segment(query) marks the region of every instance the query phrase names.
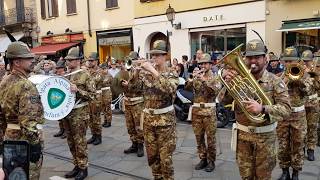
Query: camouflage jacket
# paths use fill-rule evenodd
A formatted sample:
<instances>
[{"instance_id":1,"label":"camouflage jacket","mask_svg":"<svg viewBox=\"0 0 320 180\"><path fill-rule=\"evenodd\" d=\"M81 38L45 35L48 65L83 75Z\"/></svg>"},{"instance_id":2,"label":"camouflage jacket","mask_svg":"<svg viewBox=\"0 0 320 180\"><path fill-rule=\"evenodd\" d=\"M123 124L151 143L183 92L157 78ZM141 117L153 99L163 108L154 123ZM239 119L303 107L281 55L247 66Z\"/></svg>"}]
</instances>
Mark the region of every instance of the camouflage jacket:
<instances>
[{"instance_id":1,"label":"camouflage jacket","mask_svg":"<svg viewBox=\"0 0 320 180\"><path fill-rule=\"evenodd\" d=\"M291 112L291 108L289 96L287 87L283 81L277 76L271 73L264 69L261 79L257 80L262 89L272 102L272 105L265 106L265 110L267 115L264 117L268 120L262 123L256 123L251 121L246 117L244 113L238 105L235 106L235 111L236 121L243 125L248 126L255 126L253 127L265 126L280 120L284 118L289 116ZM224 103L232 103L232 98L227 93L223 100Z\"/></svg>"},{"instance_id":2,"label":"camouflage jacket","mask_svg":"<svg viewBox=\"0 0 320 180\"><path fill-rule=\"evenodd\" d=\"M96 86L93 78L90 78L90 75L87 70L83 70L74 74L67 76L67 79L69 79L71 83L75 84L77 86L78 90L78 91L76 94L76 102L80 100L82 101L80 103L87 101L93 100L95 97L96 90Z\"/></svg>"},{"instance_id":3,"label":"camouflage jacket","mask_svg":"<svg viewBox=\"0 0 320 180\"><path fill-rule=\"evenodd\" d=\"M0 70L0 83L1 81L6 74L6 70Z\"/></svg>"},{"instance_id":4,"label":"camouflage jacket","mask_svg":"<svg viewBox=\"0 0 320 180\"><path fill-rule=\"evenodd\" d=\"M189 90L193 91L194 97L194 103L215 103L215 99L219 91L222 87L220 82L217 76L216 77L210 69L209 71L205 73L205 77L207 77L207 81L203 81L199 78L196 78L192 80L187 81L185 89L189 89ZM211 108L199 108L195 107L194 109L194 113L198 114L207 115L211 115L216 112Z\"/></svg>"},{"instance_id":5,"label":"camouflage jacket","mask_svg":"<svg viewBox=\"0 0 320 180\"><path fill-rule=\"evenodd\" d=\"M125 99L125 105L133 105L138 103L142 103L143 101L144 100L134 101L130 101L129 98L140 97L144 96L143 95L143 90L142 81L137 81L136 78L138 78L138 74L139 72L140 71L131 69L129 72L128 86L122 86L124 90L124 94L126 98Z\"/></svg>"},{"instance_id":6,"label":"camouflage jacket","mask_svg":"<svg viewBox=\"0 0 320 180\"><path fill-rule=\"evenodd\" d=\"M112 82L112 76L102 69L98 68L91 68L93 69L89 69L89 71L91 78L93 78L94 81L96 85L96 89L99 90L104 87L110 87Z\"/></svg>"},{"instance_id":7,"label":"camouflage jacket","mask_svg":"<svg viewBox=\"0 0 320 180\"><path fill-rule=\"evenodd\" d=\"M311 88L310 87L310 92L308 92L308 96L309 95L306 100L306 104L305 102L306 107L309 107L316 111L318 111L318 102L317 98L311 98L311 99L308 97L317 94L319 97L320 87L320 77L319 73L308 73L307 75L310 79L307 81L306 82Z\"/></svg>"},{"instance_id":8,"label":"camouflage jacket","mask_svg":"<svg viewBox=\"0 0 320 180\"><path fill-rule=\"evenodd\" d=\"M153 77L151 73L142 70L139 74L138 80L142 83L143 87L144 97L144 108L159 109L165 108L172 105L174 100L178 84L178 76L176 72L168 69L167 67L166 71L159 73L159 76L157 78ZM149 118L145 119L145 122L154 126L160 126L171 125L176 122L174 122L174 118L168 118L165 114L160 116L162 118Z\"/></svg>"},{"instance_id":9,"label":"camouflage jacket","mask_svg":"<svg viewBox=\"0 0 320 180\"><path fill-rule=\"evenodd\" d=\"M6 125L13 124L20 126L20 130L8 128L5 132L6 139L15 140L26 140L32 144L36 144L43 140L40 138L41 130L37 128L44 123L43 108L41 103L40 96L37 90L35 85L28 80L26 75L20 72L13 70L11 74L6 77L0 84L0 102L2 114L3 114L0 120L0 127L6 127Z\"/></svg>"}]
</instances>

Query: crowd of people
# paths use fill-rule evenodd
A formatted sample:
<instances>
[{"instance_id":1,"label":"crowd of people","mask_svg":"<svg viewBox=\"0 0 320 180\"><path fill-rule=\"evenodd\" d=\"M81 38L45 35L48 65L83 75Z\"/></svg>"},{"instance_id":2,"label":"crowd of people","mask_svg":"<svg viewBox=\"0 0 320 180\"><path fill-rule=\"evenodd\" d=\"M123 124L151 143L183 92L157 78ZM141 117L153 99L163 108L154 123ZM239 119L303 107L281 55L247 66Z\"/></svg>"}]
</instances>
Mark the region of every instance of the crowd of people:
<instances>
[{"instance_id":1,"label":"crowd of people","mask_svg":"<svg viewBox=\"0 0 320 180\"><path fill-rule=\"evenodd\" d=\"M9 45L6 56L10 64L6 71L3 59L0 59L0 73L2 80L0 86L0 114L1 138L13 140L27 140L33 148L30 170L30 179L39 179L42 160L43 139L41 126L44 122L42 105L36 87L28 79L29 75L40 74L54 76L62 76L70 81L70 91L76 94L76 103L71 113L59 121L60 130L54 137L67 138L67 142L73 158L74 169L65 174L65 178L85 179L88 175L88 144L98 145L102 143L102 127L110 127L112 119L111 102L114 88L118 88L124 95L124 110L128 134L132 145L122 151L126 154L134 153L139 157L143 157L145 147L148 162L155 180L174 180L174 167L171 158L176 147L176 119L173 104L180 77L186 79L185 88L192 92L194 96L193 103L189 110L198 150L199 161L194 168L211 172L215 169L216 153L216 97L222 103L230 104L235 101L234 109L236 121L233 125L231 144L236 154L240 175L244 179L269 179L278 159L282 173L278 180L298 179L303 166L305 150L309 161L315 161L314 151L318 142L319 106L318 94L320 90L320 54L306 50L300 55L295 47L287 47L278 59L273 52L268 53L265 44L260 40L252 40L247 43L244 54L239 54L235 51L230 54L232 60L244 62L249 71L243 71L221 58L213 59L211 55L198 50L195 57L191 60L184 54L180 60L174 59L169 64L166 60L168 52L164 41L158 39L150 50L151 60L140 58L138 52L130 52L123 62L112 58L106 63L99 64L99 55L94 52L88 57L82 57L78 47L71 48L66 57L62 57L56 62L48 60L44 56L35 57L23 42L14 42ZM90 139L85 138L88 126L92 135ZM276 154L276 138L279 145L279 150Z\"/></svg>"}]
</instances>

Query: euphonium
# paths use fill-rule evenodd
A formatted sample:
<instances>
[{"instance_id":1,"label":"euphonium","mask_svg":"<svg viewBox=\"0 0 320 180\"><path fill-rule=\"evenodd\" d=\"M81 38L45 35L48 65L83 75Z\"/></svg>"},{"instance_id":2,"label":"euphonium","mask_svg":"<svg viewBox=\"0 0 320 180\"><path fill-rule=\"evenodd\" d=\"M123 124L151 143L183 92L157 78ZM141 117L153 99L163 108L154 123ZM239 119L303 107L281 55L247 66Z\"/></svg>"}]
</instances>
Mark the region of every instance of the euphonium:
<instances>
[{"instance_id":1,"label":"euphonium","mask_svg":"<svg viewBox=\"0 0 320 180\"><path fill-rule=\"evenodd\" d=\"M264 119L265 114L253 114L247 111L242 102L251 99L256 100L259 104L268 105L272 105L271 101L266 95L246 66L242 58L241 52L241 48L244 44L241 44L221 59L220 63L230 67L234 70L239 74L233 79L229 82L227 82L223 79L222 74L224 68L221 68L218 72L219 78L228 91L235 101L240 107L249 120L255 123L262 123L267 119Z\"/></svg>"},{"instance_id":2,"label":"euphonium","mask_svg":"<svg viewBox=\"0 0 320 180\"><path fill-rule=\"evenodd\" d=\"M298 80L304 76L304 66L303 61L298 62L300 63L294 63L287 65L286 70L284 74L289 79L293 81L294 81Z\"/></svg>"}]
</instances>

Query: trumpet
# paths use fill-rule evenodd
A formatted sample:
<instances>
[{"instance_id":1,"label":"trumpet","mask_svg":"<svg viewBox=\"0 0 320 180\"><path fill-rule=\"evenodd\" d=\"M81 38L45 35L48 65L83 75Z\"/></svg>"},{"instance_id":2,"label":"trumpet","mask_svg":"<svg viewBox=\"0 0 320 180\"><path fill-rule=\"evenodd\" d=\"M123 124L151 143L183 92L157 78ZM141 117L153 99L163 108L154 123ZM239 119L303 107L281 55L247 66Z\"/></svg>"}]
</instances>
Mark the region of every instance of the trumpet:
<instances>
[{"instance_id":1,"label":"trumpet","mask_svg":"<svg viewBox=\"0 0 320 180\"><path fill-rule=\"evenodd\" d=\"M303 61L301 61L298 63L289 64L286 68L286 72L285 70L284 76L289 77L287 78L293 81L295 81L301 79L304 75L305 68L304 67Z\"/></svg>"},{"instance_id":2,"label":"trumpet","mask_svg":"<svg viewBox=\"0 0 320 180\"><path fill-rule=\"evenodd\" d=\"M205 71L205 69L199 69L201 70L197 70L193 73L193 77L199 77L204 75Z\"/></svg>"},{"instance_id":3,"label":"trumpet","mask_svg":"<svg viewBox=\"0 0 320 180\"><path fill-rule=\"evenodd\" d=\"M146 60L141 59L143 60L136 60L132 61L130 58L125 64L126 69L128 69L128 70L132 68L135 69L141 69L141 65L146 62L148 61Z\"/></svg>"}]
</instances>

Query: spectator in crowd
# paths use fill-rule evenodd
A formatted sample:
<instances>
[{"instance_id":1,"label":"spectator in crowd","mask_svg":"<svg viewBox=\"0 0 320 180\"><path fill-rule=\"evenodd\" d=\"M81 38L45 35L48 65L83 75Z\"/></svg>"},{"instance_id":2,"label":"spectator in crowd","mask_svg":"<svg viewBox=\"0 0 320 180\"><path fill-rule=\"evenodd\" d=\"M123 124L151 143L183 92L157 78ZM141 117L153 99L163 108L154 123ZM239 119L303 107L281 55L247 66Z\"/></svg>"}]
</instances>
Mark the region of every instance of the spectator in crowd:
<instances>
[{"instance_id":1,"label":"spectator in crowd","mask_svg":"<svg viewBox=\"0 0 320 180\"><path fill-rule=\"evenodd\" d=\"M184 73L187 78L189 77L188 69L190 65L188 61L188 56L187 55L183 55L182 58L182 64L184 68Z\"/></svg>"},{"instance_id":2,"label":"spectator in crowd","mask_svg":"<svg viewBox=\"0 0 320 180\"><path fill-rule=\"evenodd\" d=\"M111 57L111 61L110 65L111 67L108 71L109 74L114 78L116 75L120 70L121 69L117 68L117 63L116 59L112 58Z\"/></svg>"},{"instance_id":3,"label":"spectator in crowd","mask_svg":"<svg viewBox=\"0 0 320 180\"><path fill-rule=\"evenodd\" d=\"M186 73L185 72L183 64L179 63L180 64L177 64L176 68L177 74L178 72L179 77L181 77L185 79L188 77Z\"/></svg>"},{"instance_id":4,"label":"spectator in crowd","mask_svg":"<svg viewBox=\"0 0 320 180\"><path fill-rule=\"evenodd\" d=\"M177 58L173 58L172 63L172 68L176 68L177 64L178 66L178 62Z\"/></svg>"},{"instance_id":5,"label":"spectator in crowd","mask_svg":"<svg viewBox=\"0 0 320 180\"><path fill-rule=\"evenodd\" d=\"M267 67L267 71L272 73L278 76L280 76L284 70L284 68L285 67L281 66L281 64L278 57L269 53L269 63Z\"/></svg>"}]
</instances>

